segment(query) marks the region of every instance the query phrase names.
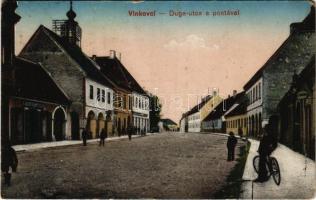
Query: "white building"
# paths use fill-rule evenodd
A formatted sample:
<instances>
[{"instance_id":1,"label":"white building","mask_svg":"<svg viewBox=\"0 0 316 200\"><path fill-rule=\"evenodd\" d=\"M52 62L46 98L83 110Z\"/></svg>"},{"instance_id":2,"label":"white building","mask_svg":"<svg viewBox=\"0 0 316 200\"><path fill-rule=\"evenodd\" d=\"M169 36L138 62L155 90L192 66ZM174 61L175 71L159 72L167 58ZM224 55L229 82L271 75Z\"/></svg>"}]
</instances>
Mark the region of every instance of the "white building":
<instances>
[{"instance_id":1,"label":"white building","mask_svg":"<svg viewBox=\"0 0 316 200\"><path fill-rule=\"evenodd\" d=\"M196 111L198 112L192 113L192 114L188 116L188 132L200 132L201 130L201 118L200 114L201 115L200 111Z\"/></svg>"},{"instance_id":2,"label":"white building","mask_svg":"<svg viewBox=\"0 0 316 200\"><path fill-rule=\"evenodd\" d=\"M262 94L262 84L263 78L261 77L251 85L246 91L246 95L248 99L247 113L248 123L248 131L250 136L256 136L261 133L262 124L261 126L262 120L262 113L263 107Z\"/></svg>"},{"instance_id":3,"label":"white building","mask_svg":"<svg viewBox=\"0 0 316 200\"><path fill-rule=\"evenodd\" d=\"M149 116L149 98L147 95L138 93L136 92L132 92L132 98L133 100L132 107L133 125L136 129L137 133L148 132L149 132L150 123Z\"/></svg>"},{"instance_id":4,"label":"white building","mask_svg":"<svg viewBox=\"0 0 316 200\"><path fill-rule=\"evenodd\" d=\"M108 122L112 120L113 114L113 93L114 93L112 89L102 84L96 82L91 79L87 78L85 80L85 103L86 101L85 108L85 112L87 115L87 121L88 129L90 129L92 133L92 137L98 137L103 127L104 128L108 128L106 124L105 118Z\"/></svg>"}]
</instances>

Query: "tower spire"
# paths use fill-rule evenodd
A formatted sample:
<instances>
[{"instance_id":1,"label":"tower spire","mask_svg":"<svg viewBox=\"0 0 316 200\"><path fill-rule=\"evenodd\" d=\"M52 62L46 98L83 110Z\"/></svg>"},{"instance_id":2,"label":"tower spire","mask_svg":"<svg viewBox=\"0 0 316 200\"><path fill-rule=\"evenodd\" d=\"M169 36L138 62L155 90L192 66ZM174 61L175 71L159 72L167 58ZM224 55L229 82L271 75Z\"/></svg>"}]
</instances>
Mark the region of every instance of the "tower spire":
<instances>
[{"instance_id":1,"label":"tower spire","mask_svg":"<svg viewBox=\"0 0 316 200\"><path fill-rule=\"evenodd\" d=\"M70 0L70 10L72 10L72 0Z\"/></svg>"},{"instance_id":2,"label":"tower spire","mask_svg":"<svg viewBox=\"0 0 316 200\"><path fill-rule=\"evenodd\" d=\"M76 13L73 11L72 6L72 0L70 0L70 8L68 12L67 11L67 16L69 19L70 20L74 20L75 16L76 18Z\"/></svg>"}]
</instances>

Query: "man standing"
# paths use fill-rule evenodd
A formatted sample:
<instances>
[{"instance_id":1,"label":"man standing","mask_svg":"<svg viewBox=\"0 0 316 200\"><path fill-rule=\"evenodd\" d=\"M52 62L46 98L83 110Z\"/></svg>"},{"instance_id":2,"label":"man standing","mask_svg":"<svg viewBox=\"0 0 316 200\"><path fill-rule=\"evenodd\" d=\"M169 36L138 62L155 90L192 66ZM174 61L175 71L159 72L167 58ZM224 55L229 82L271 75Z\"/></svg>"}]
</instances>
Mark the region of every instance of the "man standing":
<instances>
[{"instance_id":1,"label":"man standing","mask_svg":"<svg viewBox=\"0 0 316 200\"><path fill-rule=\"evenodd\" d=\"M1 171L3 172L4 176L4 184L8 186L10 186L11 182L11 178L10 167L14 173L15 172L16 172L18 164L18 161L17 156L15 151L12 147L10 143L10 141L6 141L6 142L2 144L1 151Z\"/></svg>"},{"instance_id":2,"label":"man standing","mask_svg":"<svg viewBox=\"0 0 316 200\"><path fill-rule=\"evenodd\" d=\"M105 143L105 139L107 138L107 133L104 128L101 130L100 137L100 141L99 146L103 145L103 147Z\"/></svg>"},{"instance_id":3,"label":"man standing","mask_svg":"<svg viewBox=\"0 0 316 200\"><path fill-rule=\"evenodd\" d=\"M134 129L132 124L130 124L127 129L128 133L128 137L131 142L133 131L134 133Z\"/></svg>"},{"instance_id":4,"label":"man standing","mask_svg":"<svg viewBox=\"0 0 316 200\"><path fill-rule=\"evenodd\" d=\"M87 141L88 133L85 128L84 130L83 128L82 135L83 145L86 146L87 142L86 144Z\"/></svg>"},{"instance_id":5,"label":"man standing","mask_svg":"<svg viewBox=\"0 0 316 200\"><path fill-rule=\"evenodd\" d=\"M235 147L237 143L237 141L236 137L235 137L233 132L230 132L229 135L227 142L228 155L227 160L228 161L233 161L234 159L235 151Z\"/></svg>"}]
</instances>

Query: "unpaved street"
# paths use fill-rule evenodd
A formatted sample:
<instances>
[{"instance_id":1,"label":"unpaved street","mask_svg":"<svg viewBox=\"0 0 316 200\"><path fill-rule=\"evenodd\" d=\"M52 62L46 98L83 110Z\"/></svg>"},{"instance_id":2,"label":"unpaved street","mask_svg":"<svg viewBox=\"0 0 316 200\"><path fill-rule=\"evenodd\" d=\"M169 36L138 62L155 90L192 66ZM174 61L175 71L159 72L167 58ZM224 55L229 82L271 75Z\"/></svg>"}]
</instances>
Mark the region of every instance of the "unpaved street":
<instances>
[{"instance_id":1,"label":"unpaved street","mask_svg":"<svg viewBox=\"0 0 316 200\"><path fill-rule=\"evenodd\" d=\"M90 144L86 147L79 145L38 150L31 152L18 153L19 163L18 173L13 174L12 187L2 186L2 198L9 198L209 198L225 184L226 177L237 162L226 162L226 137L221 135L181 133L164 133L138 138L131 141L125 140L107 142L104 147L100 147L96 144ZM239 151L239 146L244 143L239 141L236 151L236 158Z\"/></svg>"}]
</instances>

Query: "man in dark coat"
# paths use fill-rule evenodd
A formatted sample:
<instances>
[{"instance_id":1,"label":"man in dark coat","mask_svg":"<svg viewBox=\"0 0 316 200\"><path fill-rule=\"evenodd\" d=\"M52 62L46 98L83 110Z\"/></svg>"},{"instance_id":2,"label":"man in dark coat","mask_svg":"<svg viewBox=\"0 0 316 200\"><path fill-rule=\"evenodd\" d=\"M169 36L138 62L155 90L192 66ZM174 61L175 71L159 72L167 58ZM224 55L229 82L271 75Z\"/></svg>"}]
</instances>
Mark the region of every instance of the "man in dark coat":
<instances>
[{"instance_id":1,"label":"man in dark coat","mask_svg":"<svg viewBox=\"0 0 316 200\"><path fill-rule=\"evenodd\" d=\"M83 145L86 146L87 145L87 141L88 133L86 129L83 129L82 134Z\"/></svg>"},{"instance_id":2,"label":"man in dark coat","mask_svg":"<svg viewBox=\"0 0 316 200\"><path fill-rule=\"evenodd\" d=\"M233 132L230 132L229 135L227 142L228 155L227 160L228 161L232 161L234 160L235 152L235 147L237 143L237 141L236 137L235 137Z\"/></svg>"},{"instance_id":3,"label":"man in dark coat","mask_svg":"<svg viewBox=\"0 0 316 200\"><path fill-rule=\"evenodd\" d=\"M259 167L258 178L254 181L257 182L263 182L267 181L269 177L267 175L268 171L267 170L266 164L267 164L269 160L268 159L272 152L276 149L277 145L277 141L274 136L272 132L271 126L272 125L268 124L264 127L264 134L260 142L258 150L259 156Z\"/></svg>"},{"instance_id":4,"label":"man in dark coat","mask_svg":"<svg viewBox=\"0 0 316 200\"><path fill-rule=\"evenodd\" d=\"M105 139L107 138L107 132L104 127L101 131L100 136L100 141L99 146L103 145L103 147L105 143Z\"/></svg>"},{"instance_id":5,"label":"man in dark coat","mask_svg":"<svg viewBox=\"0 0 316 200\"><path fill-rule=\"evenodd\" d=\"M8 186L10 186L11 182L11 178L10 167L14 173L15 172L16 172L18 164L18 161L17 156L15 151L11 146L10 142L8 141L2 145L1 150L1 169L4 175L4 184Z\"/></svg>"},{"instance_id":6,"label":"man in dark coat","mask_svg":"<svg viewBox=\"0 0 316 200\"><path fill-rule=\"evenodd\" d=\"M128 137L131 142L133 131L133 125L131 124L127 127Z\"/></svg>"}]
</instances>

